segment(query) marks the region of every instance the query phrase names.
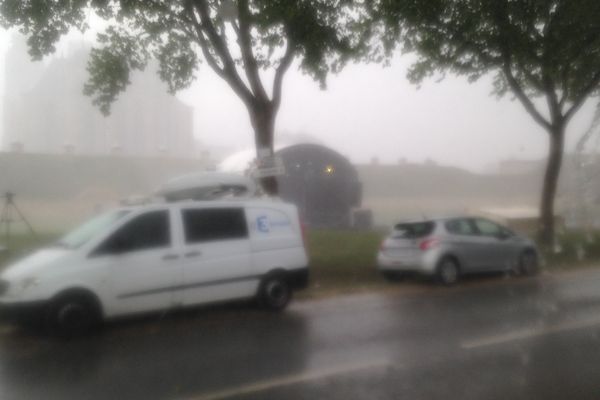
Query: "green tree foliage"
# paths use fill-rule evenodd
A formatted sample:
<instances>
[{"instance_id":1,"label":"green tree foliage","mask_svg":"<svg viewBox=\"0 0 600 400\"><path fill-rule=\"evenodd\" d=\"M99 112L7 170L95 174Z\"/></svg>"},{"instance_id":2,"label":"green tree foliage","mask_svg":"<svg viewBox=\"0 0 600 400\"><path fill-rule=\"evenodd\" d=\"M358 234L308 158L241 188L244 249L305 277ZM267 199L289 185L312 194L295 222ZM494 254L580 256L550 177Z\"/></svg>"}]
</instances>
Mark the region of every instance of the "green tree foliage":
<instances>
[{"instance_id":1,"label":"green tree foliage","mask_svg":"<svg viewBox=\"0 0 600 400\"><path fill-rule=\"evenodd\" d=\"M600 94L600 0L371 0L370 5L374 15L382 24L383 50L390 51L399 43L405 51L416 52L417 58L409 72L409 78L417 84L432 76L443 77L448 73L465 76L472 82L487 74L494 75L494 91L500 96L510 93L520 101L532 118L548 132L550 138L549 155L542 193L540 235L545 244L551 244L554 236L554 199L561 166L565 132L568 124L587 99Z\"/></svg>"},{"instance_id":2,"label":"green tree foliage","mask_svg":"<svg viewBox=\"0 0 600 400\"><path fill-rule=\"evenodd\" d=\"M158 61L160 78L166 82L172 93L187 87L194 81L200 64L204 62L231 87L247 108L255 134L255 142L258 147L272 150L275 119L280 105L284 75L294 60L298 61L300 69L324 86L328 73L339 71L349 59L355 55L360 39L358 25L361 14L353 0L70 0L2 0L0 6L0 24L6 28L17 28L28 37L31 57L38 59L55 51L55 47L60 38L72 29L87 30L90 12L105 20L105 28L97 35L97 45L92 51L88 65L89 79L85 86L85 91L105 114L109 113L110 106L127 86L132 70L143 70L152 58ZM272 179L263 182L269 192L276 192L276 182Z\"/></svg>"}]
</instances>

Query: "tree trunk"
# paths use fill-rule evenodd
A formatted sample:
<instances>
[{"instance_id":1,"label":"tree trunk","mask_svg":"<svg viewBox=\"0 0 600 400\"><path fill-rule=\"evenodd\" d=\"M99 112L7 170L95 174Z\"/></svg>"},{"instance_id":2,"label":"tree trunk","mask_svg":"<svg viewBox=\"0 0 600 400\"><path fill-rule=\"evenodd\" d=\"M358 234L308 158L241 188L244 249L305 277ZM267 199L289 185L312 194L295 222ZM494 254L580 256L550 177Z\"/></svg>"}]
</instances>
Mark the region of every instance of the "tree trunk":
<instances>
[{"instance_id":1,"label":"tree trunk","mask_svg":"<svg viewBox=\"0 0 600 400\"><path fill-rule=\"evenodd\" d=\"M274 152L274 130L276 111L270 103L264 104L256 104L250 112L251 123L253 127L255 135L255 141L257 153L257 158L273 156ZM274 196L278 194L278 183L275 176L260 178L260 183L266 194Z\"/></svg>"},{"instance_id":2,"label":"tree trunk","mask_svg":"<svg viewBox=\"0 0 600 400\"><path fill-rule=\"evenodd\" d=\"M559 123L554 125L550 133L550 147L548 160L544 178L541 203L541 214L539 232L539 238L543 246L551 247L554 245L555 225L554 205L558 182L562 163L564 144L565 127L563 123Z\"/></svg>"}]
</instances>

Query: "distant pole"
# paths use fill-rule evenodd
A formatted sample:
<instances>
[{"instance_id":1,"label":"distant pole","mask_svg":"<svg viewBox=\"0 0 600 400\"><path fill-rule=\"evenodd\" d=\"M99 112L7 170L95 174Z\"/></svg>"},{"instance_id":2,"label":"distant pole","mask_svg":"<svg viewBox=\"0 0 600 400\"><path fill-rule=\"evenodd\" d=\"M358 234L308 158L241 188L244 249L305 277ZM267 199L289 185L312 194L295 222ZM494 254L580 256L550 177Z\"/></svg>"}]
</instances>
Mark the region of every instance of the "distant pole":
<instances>
[{"instance_id":1,"label":"distant pole","mask_svg":"<svg viewBox=\"0 0 600 400\"><path fill-rule=\"evenodd\" d=\"M12 215L11 217L10 207L7 206L9 199L9 193L5 197L5 202L0 219L0 227L3 223L5 228L4 230L5 242L7 252L10 248L10 225L12 221Z\"/></svg>"},{"instance_id":2,"label":"distant pole","mask_svg":"<svg viewBox=\"0 0 600 400\"><path fill-rule=\"evenodd\" d=\"M4 225L5 238L6 250L10 252L11 224L14 222L20 222L24 223L33 236L37 236L32 226L16 204L14 200L15 194L11 192L6 192L4 196L4 203L2 211L0 214L0 227Z\"/></svg>"}]
</instances>

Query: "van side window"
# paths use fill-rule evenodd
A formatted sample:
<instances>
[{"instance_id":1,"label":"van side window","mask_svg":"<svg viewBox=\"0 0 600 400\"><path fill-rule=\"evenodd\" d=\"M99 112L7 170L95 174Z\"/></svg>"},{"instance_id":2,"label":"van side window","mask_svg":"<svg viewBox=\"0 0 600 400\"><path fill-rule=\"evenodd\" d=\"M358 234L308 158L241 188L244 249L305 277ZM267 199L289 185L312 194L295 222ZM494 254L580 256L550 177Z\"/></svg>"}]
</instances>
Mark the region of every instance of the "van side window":
<instances>
[{"instance_id":1,"label":"van side window","mask_svg":"<svg viewBox=\"0 0 600 400\"><path fill-rule=\"evenodd\" d=\"M248 230L244 210L240 208L211 208L209 209L186 209L182 211L186 243L193 243L223 240L240 239L248 237Z\"/></svg>"},{"instance_id":2,"label":"van side window","mask_svg":"<svg viewBox=\"0 0 600 400\"><path fill-rule=\"evenodd\" d=\"M117 254L149 249L167 247L171 244L169 219L168 210L154 211L142 214L132 219L115 232L96 249L92 254L96 255Z\"/></svg>"}]
</instances>

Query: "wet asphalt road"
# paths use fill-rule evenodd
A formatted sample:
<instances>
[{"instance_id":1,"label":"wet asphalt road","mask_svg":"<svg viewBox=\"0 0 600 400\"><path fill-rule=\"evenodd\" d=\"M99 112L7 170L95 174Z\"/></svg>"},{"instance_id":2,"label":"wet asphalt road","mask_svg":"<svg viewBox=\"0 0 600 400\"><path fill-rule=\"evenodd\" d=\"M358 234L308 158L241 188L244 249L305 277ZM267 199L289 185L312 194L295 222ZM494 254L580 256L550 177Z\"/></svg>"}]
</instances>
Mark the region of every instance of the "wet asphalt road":
<instances>
[{"instance_id":1,"label":"wet asphalt road","mask_svg":"<svg viewBox=\"0 0 600 400\"><path fill-rule=\"evenodd\" d=\"M205 308L162 318L157 316L112 324L94 336L65 343L5 328L0 336L0 399L405 399L600 399L600 271L587 271L524 280L514 279L474 280L463 286L448 289L417 283L400 283L397 291L294 303L284 314L270 314L245 305Z\"/></svg>"}]
</instances>

